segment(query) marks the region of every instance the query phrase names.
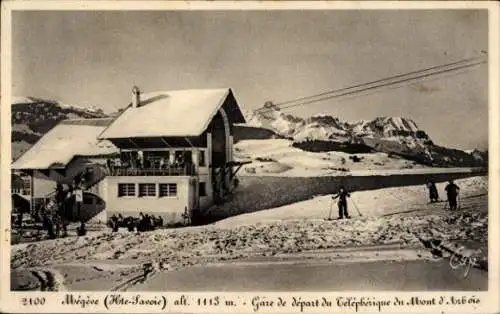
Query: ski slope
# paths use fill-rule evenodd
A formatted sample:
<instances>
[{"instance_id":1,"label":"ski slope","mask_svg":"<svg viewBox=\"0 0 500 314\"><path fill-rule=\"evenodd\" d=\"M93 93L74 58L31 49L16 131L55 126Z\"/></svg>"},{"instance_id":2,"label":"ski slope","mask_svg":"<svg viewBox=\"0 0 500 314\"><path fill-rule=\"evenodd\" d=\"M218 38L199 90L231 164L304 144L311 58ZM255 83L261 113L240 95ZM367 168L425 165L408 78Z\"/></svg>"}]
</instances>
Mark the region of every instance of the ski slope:
<instances>
[{"instance_id":1,"label":"ski slope","mask_svg":"<svg viewBox=\"0 0 500 314\"><path fill-rule=\"evenodd\" d=\"M364 217L375 217L398 212L402 212L414 208L419 205L425 206L428 201L428 189L423 185L408 186L353 192L348 200L348 204L350 215L354 217L359 216L358 209ZM323 195L306 200L278 207L235 216L220 221L215 224L218 226L235 226L278 221L304 219L323 219L329 216L331 211L332 217L337 217L338 207L337 209L336 201L332 201L331 195ZM457 180L455 183L461 188L460 197L465 198L488 193L488 177L481 176ZM442 200L446 200L446 195L444 191L447 182L437 183L438 193ZM444 207L446 203L444 202L439 206Z\"/></svg>"}]
</instances>

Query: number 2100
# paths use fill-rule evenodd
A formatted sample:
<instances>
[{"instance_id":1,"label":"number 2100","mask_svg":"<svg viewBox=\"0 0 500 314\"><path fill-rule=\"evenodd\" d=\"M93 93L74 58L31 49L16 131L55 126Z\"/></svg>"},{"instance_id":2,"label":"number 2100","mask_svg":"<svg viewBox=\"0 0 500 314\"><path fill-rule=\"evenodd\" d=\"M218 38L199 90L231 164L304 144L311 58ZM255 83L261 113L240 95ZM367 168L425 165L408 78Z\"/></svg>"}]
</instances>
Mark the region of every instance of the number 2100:
<instances>
[{"instance_id":1,"label":"number 2100","mask_svg":"<svg viewBox=\"0 0 500 314\"><path fill-rule=\"evenodd\" d=\"M43 297L37 297L35 298L22 298L22 305L25 306L31 306L44 305L45 303L45 298Z\"/></svg>"}]
</instances>

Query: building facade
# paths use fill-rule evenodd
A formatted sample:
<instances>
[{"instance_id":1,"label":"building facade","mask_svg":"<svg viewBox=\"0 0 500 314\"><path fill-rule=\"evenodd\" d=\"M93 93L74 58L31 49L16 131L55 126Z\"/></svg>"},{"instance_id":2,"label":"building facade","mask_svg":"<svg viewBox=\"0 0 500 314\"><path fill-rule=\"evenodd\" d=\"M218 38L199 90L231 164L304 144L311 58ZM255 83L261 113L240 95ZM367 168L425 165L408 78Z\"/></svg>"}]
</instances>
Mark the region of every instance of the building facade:
<instances>
[{"instance_id":1,"label":"building facade","mask_svg":"<svg viewBox=\"0 0 500 314\"><path fill-rule=\"evenodd\" d=\"M78 119L62 121L47 133L27 151L12 163L12 172L22 178L25 189L17 189L20 184L12 185L11 193L22 197L30 202L31 212L35 211L42 205L46 206L55 196L56 186L60 184L69 187L77 177L83 178L83 186L85 190L82 204L85 220L92 220L98 222L106 222L105 202L99 195L104 183L103 179L107 174L104 167L106 160L118 155L118 149L109 142L97 139L98 136L113 119ZM76 216L76 208L73 208L72 217Z\"/></svg>"},{"instance_id":2,"label":"building facade","mask_svg":"<svg viewBox=\"0 0 500 314\"><path fill-rule=\"evenodd\" d=\"M235 187L235 175L242 163L233 161L233 147L234 125L246 122L231 89L189 90L170 91L141 94L138 88L134 88L130 105L116 118L99 119L64 120L46 134L32 147L13 163L12 169L27 174L29 190L21 189L18 177L13 192L20 194L30 201L32 210L41 202L46 203L54 198L57 185L71 186L74 182L82 182L84 192L83 207L85 218L103 222L112 215L132 216L138 218L140 213L160 216L167 225L185 222L185 217L194 218L211 207L227 200Z\"/></svg>"},{"instance_id":3,"label":"building facade","mask_svg":"<svg viewBox=\"0 0 500 314\"><path fill-rule=\"evenodd\" d=\"M106 202L107 215L137 216L141 213L162 217L167 224L182 223L187 215L194 218L201 212L227 199L235 187L234 180L237 168L240 164L233 161L233 124L245 122L231 89L207 90L189 90L162 92L141 95L139 89L134 89L131 105L100 135L99 139L108 140L120 150L120 159L108 161L109 174L103 181L101 196Z\"/></svg>"}]
</instances>

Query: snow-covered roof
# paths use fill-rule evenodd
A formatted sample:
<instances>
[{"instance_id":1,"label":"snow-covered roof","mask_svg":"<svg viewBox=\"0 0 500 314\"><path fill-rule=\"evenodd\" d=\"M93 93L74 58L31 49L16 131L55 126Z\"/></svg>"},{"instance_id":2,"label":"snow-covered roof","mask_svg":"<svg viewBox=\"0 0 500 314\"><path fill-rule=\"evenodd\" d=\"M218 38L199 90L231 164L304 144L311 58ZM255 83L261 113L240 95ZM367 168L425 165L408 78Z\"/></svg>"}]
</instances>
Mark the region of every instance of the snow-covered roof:
<instances>
[{"instance_id":1,"label":"snow-covered roof","mask_svg":"<svg viewBox=\"0 0 500 314\"><path fill-rule=\"evenodd\" d=\"M98 138L105 139L110 139L140 137L179 137L198 136L203 133L220 108L229 100L232 105L226 108L226 112L233 123L239 123L246 122L229 88L223 89L199 89L168 91L141 94L141 99L138 107L129 106Z\"/></svg>"},{"instance_id":2,"label":"snow-covered roof","mask_svg":"<svg viewBox=\"0 0 500 314\"><path fill-rule=\"evenodd\" d=\"M12 169L38 169L63 168L76 156L95 156L112 154L119 151L111 142L104 140L98 140L97 137L113 120L105 117L101 119L88 119L66 120L62 121L48 132L27 151L16 160L12 165Z\"/></svg>"}]
</instances>

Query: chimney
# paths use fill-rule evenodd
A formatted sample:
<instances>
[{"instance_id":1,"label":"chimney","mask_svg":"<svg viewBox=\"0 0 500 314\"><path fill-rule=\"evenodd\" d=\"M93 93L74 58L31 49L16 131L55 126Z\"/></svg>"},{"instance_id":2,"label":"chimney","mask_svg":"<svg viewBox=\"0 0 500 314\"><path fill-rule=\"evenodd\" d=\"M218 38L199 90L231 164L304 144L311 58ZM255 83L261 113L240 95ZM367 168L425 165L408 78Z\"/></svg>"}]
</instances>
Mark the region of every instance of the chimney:
<instances>
[{"instance_id":1,"label":"chimney","mask_svg":"<svg viewBox=\"0 0 500 314\"><path fill-rule=\"evenodd\" d=\"M132 107L137 108L140 104L140 93L141 93L138 87L136 86L134 86L132 90Z\"/></svg>"}]
</instances>

